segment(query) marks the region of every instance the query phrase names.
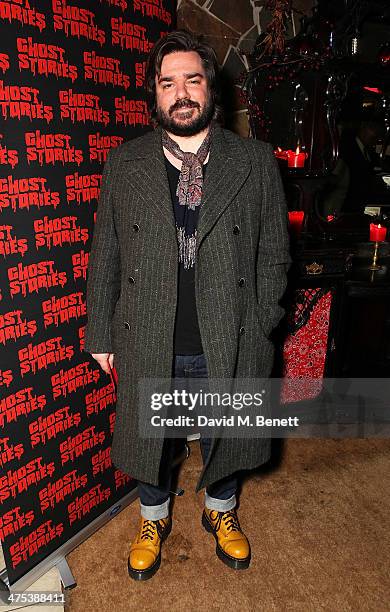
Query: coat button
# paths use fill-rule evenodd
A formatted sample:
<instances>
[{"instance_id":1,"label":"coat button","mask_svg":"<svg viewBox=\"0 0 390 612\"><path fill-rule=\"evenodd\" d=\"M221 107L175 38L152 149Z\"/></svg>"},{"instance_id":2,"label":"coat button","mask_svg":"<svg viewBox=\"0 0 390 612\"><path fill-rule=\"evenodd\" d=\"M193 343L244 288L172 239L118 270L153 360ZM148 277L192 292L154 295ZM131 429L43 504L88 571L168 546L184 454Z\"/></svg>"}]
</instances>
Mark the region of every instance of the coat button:
<instances>
[{"instance_id":1,"label":"coat button","mask_svg":"<svg viewBox=\"0 0 390 612\"><path fill-rule=\"evenodd\" d=\"M245 333L245 329L244 327L240 327L239 332L240 335L243 335Z\"/></svg>"},{"instance_id":2,"label":"coat button","mask_svg":"<svg viewBox=\"0 0 390 612\"><path fill-rule=\"evenodd\" d=\"M140 228L138 224L136 222L133 226L133 230L136 232L138 232Z\"/></svg>"},{"instance_id":3,"label":"coat button","mask_svg":"<svg viewBox=\"0 0 390 612\"><path fill-rule=\"evenodd\" d=\"M129 277L128 280L130 284L134 284L135 283L135 279L133 277Z\"/></svg>"},{"instance_id":4,"label":"coat button","mask_svg":"<svg viewBox=\"0 0 390 612\"><path fill-rule=\"evenodd\" d=\"M241 277L238 282L238 283L240 287L244 286L246 282L245 278Z\"/></svg>"},{"instance_id":5,"label":"coat button","mask_svg":"<svg viewBox=\"0 0 390 612\"><path fill-rule=\"evenodd\" d=\"M124 325L125 328L129 330L130 329L130 325L129 322L125 322Z\"/></svg>"},{"instance_id":6,"label":"coat button","mask_svg":"<svg viewBox=\"0 0 390 612\"><path fill-rule=\"evenodd\" d=\"M238 234L240 233L240 229L238 225L235 225L233 228L233 233L237 235Z\"/></svg>"}]
</instances>

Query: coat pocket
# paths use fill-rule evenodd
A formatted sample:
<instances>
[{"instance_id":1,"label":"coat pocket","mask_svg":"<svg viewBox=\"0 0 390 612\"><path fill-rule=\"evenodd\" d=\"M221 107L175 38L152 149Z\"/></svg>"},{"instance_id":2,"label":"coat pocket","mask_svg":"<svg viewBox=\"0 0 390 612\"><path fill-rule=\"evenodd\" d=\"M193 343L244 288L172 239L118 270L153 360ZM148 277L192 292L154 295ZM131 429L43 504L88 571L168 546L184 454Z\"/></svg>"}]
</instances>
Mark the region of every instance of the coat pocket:
<instances>
[{"instance_id":1,"label":"coat pocket","mask_svg":"<svg viewBox=\"0 0 390 612\"><path fill-rule=\"evenodd\" d=\"M268 325L263 318L261 313L261 309L258 305L255 311L255 317L257 329L258 336L259 340L273 347L273 343L269 336L270 336L273 328Z\"/></svg>"},{"instance_id":2,"label":"coat pocket","mask_svg":"<svg viewBox=\"0 0 390 612\"><path fill-rule=\"evenodd\" d=\"M257 305L256 311L256 315L258 322L259 328L260 328L262 332L264 337L271 342L269 337L273 329L273 325L266 318L262 308L260 305Z\"/></svg>"}]
</instances>

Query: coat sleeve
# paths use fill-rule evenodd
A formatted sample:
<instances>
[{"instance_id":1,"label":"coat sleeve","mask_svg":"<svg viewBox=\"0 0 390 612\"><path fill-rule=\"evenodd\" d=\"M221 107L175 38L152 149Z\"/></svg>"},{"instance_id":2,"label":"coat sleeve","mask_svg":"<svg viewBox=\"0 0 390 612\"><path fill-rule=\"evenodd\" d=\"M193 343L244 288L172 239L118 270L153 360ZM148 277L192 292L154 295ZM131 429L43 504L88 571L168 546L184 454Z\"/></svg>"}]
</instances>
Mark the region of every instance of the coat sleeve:
<instances>
[{"instance_id":1,"label":"coat sleeve","mask_svg":"<svg viewBox=\"0 0 390 612\"><path fill-rule=\"evenodd\" d=\"M84 350L90 353L109 353L113 352L110 329L111 320L120 291L120 256L118 240L114 223L112 193L114 179L111 166L112 162L112 149L108 155L103 171L95 224L88 265L86 301L87 311L87 324L85 330Z\"/></svg>"},{"instance_id":2,"label":"coat sleeve","mask_svg":"<svg viewBox=\"0 0 390 612\"><path fill-rule=\"evenodd\" d=\"M287 206L278 165L273 153L272 145L263 143L260 165L262 169L262 192L261 215L261 227L259 237L257 264L257 292L260 315L264 333L268 337L284 315L284 310L279 303L285 291L287 283L287 272L291 262L289 243Z\"/></svg>"}]
</instances>

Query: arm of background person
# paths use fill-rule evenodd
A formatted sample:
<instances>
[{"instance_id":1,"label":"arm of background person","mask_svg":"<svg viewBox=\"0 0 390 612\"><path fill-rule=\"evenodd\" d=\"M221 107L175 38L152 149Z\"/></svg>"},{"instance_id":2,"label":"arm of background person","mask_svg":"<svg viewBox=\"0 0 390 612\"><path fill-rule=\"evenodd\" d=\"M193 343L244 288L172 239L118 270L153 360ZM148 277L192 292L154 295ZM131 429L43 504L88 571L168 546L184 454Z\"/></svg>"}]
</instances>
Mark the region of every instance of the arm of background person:
<instances>
[{"instance_id":1,"label":"arm of background person","mask_svg":"<svg viewBox=\"0 0 390 612\"><path fill-rule=\"evenodd\" d=\"M324 197L321 205L322 213L324 217L335 212L338 213L342 210L349 186L350 180L350 174L348 166L343 159L338 159L337 163L332 173L334 180L332 186L329 191Z\"/></svg>"}]
</instances>

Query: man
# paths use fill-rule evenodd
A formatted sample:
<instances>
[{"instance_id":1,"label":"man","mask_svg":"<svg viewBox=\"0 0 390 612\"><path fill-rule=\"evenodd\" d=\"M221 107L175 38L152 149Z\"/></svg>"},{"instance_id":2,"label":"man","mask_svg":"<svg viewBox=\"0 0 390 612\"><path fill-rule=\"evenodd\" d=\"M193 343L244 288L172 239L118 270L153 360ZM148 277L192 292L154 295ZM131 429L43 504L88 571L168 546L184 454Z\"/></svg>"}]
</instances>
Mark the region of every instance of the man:
<instances>
[{"instance_id":1,"label":"man","mask_svg":"<svg viewBox=\"0 0 390 612\"><path fill-rule=\"evenodd\" d=\"M344 168L344 184L346 188L345 199L341 207L341 212L363 212L365 206L385 203L388 198L388 193L378 173L381 169L381 163L375 149L376 145L381 142L385 131L384 123L381 118L370 113L363 113L360 117L357 127L353 130L346 129L341 135L339 149L339 158L338 165Z\"/></svg>"},{"instance_id":2,"label":"man","mask_svg":"<svg viewBox=\"0 0 390 612\"><path fill-rule=\"evenodd\" d=\"M108 374L114 362L118 373L117 412L111 455L114 464L137 480L141 506L140 529L130 547L128 570L132 579L147 580L159 569L162 542L170 532L169 500L172 448L170 440L141 438L138 434L137 382L141 378L199 377L230 378L269 377L274 348L269 336L284 312L278 304L286 286L286 266L289 262L286 213L280 178L270 145L236 136L218 125L219 103L218 66L214 51L184 30L173 32L157 42L150 55L147 72L147 87L151 114L156 130L112 149L105 165L88 272L85 348ZM239 524L235 508L238 471L264 464L270 457L270 439L232 439L218 437L200 439L204 465L195 491L206 487L202 525L215 536L217 556L233 569L245 569L250 563L250 545Z\"/></svg>"}]
</instances>

